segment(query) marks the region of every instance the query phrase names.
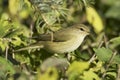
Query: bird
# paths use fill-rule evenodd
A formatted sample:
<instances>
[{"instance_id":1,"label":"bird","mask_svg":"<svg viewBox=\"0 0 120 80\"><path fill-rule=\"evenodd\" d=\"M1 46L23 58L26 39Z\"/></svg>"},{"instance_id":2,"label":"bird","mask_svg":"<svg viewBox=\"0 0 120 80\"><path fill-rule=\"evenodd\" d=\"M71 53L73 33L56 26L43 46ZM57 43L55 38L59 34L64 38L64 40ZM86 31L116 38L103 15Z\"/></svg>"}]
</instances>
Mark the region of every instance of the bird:
<instances>
[{"instance_id":1,"label":"bird","mask_svg":"<svg viewBox=\"0 0 120 80\"><path fill-rule=\"evenodd\" d=\"M53 33L53 36L52 36L49 34L44 34L37 36L39 37L39 41L28 46L27 47L16 50L15 52L24 50L28 49L37 48L42 48L47 51L51 53L56 53L60 54L58 53L62 54L71 52L77 49L81 44L84 40L84 39L88 34L89 36L90 30L86 25L82 24L76 24L74 25L69 27L63 28ZM54 39L51 39L52 38Z\"/></svg>"}]
</instances>

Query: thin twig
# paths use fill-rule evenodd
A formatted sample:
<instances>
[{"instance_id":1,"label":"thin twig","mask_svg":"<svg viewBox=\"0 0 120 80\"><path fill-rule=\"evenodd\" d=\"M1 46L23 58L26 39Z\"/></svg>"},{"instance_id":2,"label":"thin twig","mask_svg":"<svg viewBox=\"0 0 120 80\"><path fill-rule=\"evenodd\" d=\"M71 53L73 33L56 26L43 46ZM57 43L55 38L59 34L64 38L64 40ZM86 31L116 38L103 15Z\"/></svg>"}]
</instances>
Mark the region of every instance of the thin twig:
<instances>
[{"instance_id":1,"label":"thin twig","mask_svg":"<svg viewBox=\"0 0 120 80\"><path fill-rule=\"evenodd\" d=\"M105 47L108 48L108 44L106 35L104 33L104 35L103 38L104 36Z\"/></svg>"},{"instance_id":2,"label":"thin twig","mask_svg":"<svg viewBox=\"0 0 120 80\"><path fill-rule=\"evenodd\" d=\"M106 66L105 71L102 76L102 78L103 80L105 76L108 69L112 62L114 58L117 53L117 51L115 51L112 55L108 62L108 64Z\"/></svg>"},{"instance_id":3,"label":"thin twig","mask_svg":"<svg viewBox=\"0 0 120 80\"><path fill-rule=\"evenodd\" d=\"M118 64L118 70L116 80L120 80L120 64Z\"/></svg>"},{"instance_id":4,"label":"thin twig","mask_svg":"<svg viewBox=\"0 0 120 80\"><path fill-rule=\"evenodd\" d=\"M8 51L9 47L7 45L5 52L6 61L8 58Z\"/></svg>"},{"instance_id":5,"label":"thin twig","mask_svg":"<svg viewBox=\"0 0 120 80\"><path fill-rule=\"evenodd\" d=\"M96 57L95 52L89 61L89 63L90 63L96 59ZM102 41L101 41L98 47L99 49L101 47L104 42Z\"/></svg>"}]
</instances>

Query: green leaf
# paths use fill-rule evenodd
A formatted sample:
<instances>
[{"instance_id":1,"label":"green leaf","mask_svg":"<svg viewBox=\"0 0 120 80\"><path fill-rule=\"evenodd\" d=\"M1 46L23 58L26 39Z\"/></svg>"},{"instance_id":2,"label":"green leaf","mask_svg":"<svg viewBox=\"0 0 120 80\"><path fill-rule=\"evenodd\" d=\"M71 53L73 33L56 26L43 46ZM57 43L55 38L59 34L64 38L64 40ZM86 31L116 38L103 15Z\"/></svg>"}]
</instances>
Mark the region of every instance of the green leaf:
<instances>
[{"instance_id":1,"label":"green leaf","mask_svg":"<svg viewBox=\"0 0 120 80\"><path fill-rule=\"evenodd\" d=\"M114 58L113 62L117 64L120 64L120 55L116 55Z\"/></svg>"},{"instance_id":2,"label":"green leaf","mask_svg":"<svg viewBox=\"0 0 120 80\"><path fill-rule=\"evenodd\" d=\"M69 64L67 60L63 58L49 57L51 58L46 59L41 65L41 70L44 71L48 69L48 68L52 68L53 67L58 69L59 70L64 71L65 69L66 68L67 68Z\"/></svg>"},{"instance_id":3,"label":"green leaf","mask_svg":"<svg viewBox=\"0 0 120 80\"><path fill-rule=\"evenodd\" d=\"M83 76L80 76L81 80L101 80L98 75L93 72L94 71L88 70L90 71L84 71Z\"/></svg>"},{"instance_id":4,"label":"green leaf","mask_svg":"<svg viewBox=\"0 0 120 80\"><path fill-rule=\"evenodd\" d=\"M114 38L113 38L109 41L110 45L109 43L110 47L110 48L114 48L120 45L120 37L116 37Z\"/></svg>"},{"instance_id":5,"label":"green leaf","mask_svg":"<svg viewBox=\"0 0 120 80\"><path fill-rule=\"evenodd\" d=\"M94 50L99 60L107 62L105 61L109 61L109 60L111 57L113 52L109 49L107 49L103 47L102 48L96 49L94 47Z\"/></svg>"},{"instance_id":6,"label":"green leaf","mask_svg":"<svg viewBox=\"0 0 120 80\"><path fill-rule=\"evenodd\" d=\"M48 68L45 73L39 73L38 76L37 80L58 80L58 73L57 69L53 68Z\"/></svg>"},{"instance_id":7,"label":"green leaf","mask_svg":"<svg viewBox=\"0 0 120 80\"><path fill-rule=\"evenodd\" d=\"M119 19L120 21L120 15L119 8L120 10L120 5L117 5L112 7L106 12L105 16L108 18L112 18Z\"/></svg>"},{"instance_id":8,"label":"green leaf","mask_svg":"<svg viewBox=\"0 0 120 80\"><path fill-rule=\"evenodd\" d=\"M6 47L8 47L8 40L6 39L0 38L0 47L2 51L5 51Z\"/></svg>"},{"instance_id":9,"label":"green leaf","mask_svg":"<svg viewBox=\"0 0 120 80\"><path fill-rule=\"evenodd\" d=\"M67 74L69 78L69 80L75 80L82 72L83 74L83 71L89 67L89 63L87 62L82 62L74 61L70 66L68 69Z\"/></svg>"},{"instance_id":10,"label":"green leaf","mask_svg":"<svg viewBox=\"0 0 120 80\"><path fill-rule=\"evenodd\" d=\"M56 17L54 12L48 12L50 13L46 13L42 14L42 16L45 22L50 25L54 24L56 21Z\"/></svg>"},{"instance_id":11,"label":"green leaf","mask_svg":"<svg viewBox=\"0 0 120 80\"><path fill-rule=\"evenodd\" d=\"M0 38L4 37L9 30L10 28L9 21L2 21L1 19L0 24Z\"/></svg>"},{"instance_id":12,"label":"green leaf","mask_svg":"<svg viewBox=\"0 0 120 80\"><path fill-rule=\"evenodd\" d=\"M116 5L120 5L120 0L102 0L103 3L111 6Z\"/></svg>"},{"instance_id":13,"label":"green leaf","mask_svg":"<svg viewBox=\"0 0 120 80\"><path fill-rule=\"evenodd\" d=\"M10 42L13 44L16 46L22 45L21 44L21 43L25 44L25 42L24 42L18 37L14 37L12 41Z\"/></svg>"},{"instance_id":14,"label":"green leaf","mask_svg":"<svg viewBox=\"0 0 120 80\"><path fill-rule=\"evenodd\" d=\"M95 49L94 47L94 50L99 60L107 62L109 61L113 54L112 50L107 48L101 47L103 48ZM113 63L120 64L120 56L119 55L115 55L113 58L112 64Z\"/></svg>"},{"instance_id":15,"label":"green leaf","mask_svg":"<svg viewBox=\"0 0 120 80\"><path fill-rule=\"evenodd\" d=\"M14 67L13 66L9 61L2 57L0 57L0 77L1 77L5 78L9 73L10 75L15 73Z\"/></svg>"}]
</instances>

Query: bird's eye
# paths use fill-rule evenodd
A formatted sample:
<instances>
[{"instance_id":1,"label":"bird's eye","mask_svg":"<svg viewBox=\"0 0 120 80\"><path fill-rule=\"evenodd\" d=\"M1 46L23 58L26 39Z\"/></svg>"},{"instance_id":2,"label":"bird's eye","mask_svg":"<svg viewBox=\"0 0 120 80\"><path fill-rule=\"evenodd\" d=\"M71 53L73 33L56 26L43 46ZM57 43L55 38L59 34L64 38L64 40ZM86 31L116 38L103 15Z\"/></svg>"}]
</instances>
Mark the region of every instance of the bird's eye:
<instances>
[{"instance_id":1,"label":"bird's eye","mask_svg":"<svg viewBox=\"0 0 120 80\"><path fill-rule=\"evenodd\" d=\"M79 29L82 31L84 31L84 29L82 28Z\"/></svg>"}]
</instances>

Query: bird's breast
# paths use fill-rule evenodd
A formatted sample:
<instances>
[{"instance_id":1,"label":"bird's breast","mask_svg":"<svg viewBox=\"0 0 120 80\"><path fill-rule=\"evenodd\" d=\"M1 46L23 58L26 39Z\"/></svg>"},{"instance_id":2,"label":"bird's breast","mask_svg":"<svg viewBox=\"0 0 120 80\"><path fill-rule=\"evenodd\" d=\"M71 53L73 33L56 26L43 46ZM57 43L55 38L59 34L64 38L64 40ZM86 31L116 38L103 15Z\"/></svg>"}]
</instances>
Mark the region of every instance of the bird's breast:
<instances>
[{"instance_id":1,"label":"bird's breast","mask_svg":"<svg viewBox=\"0 0 120 80\"><path fill-rule=\"evenodd\" d=\"M74 37L66 41L62 42L56 42L48 41L44 43L44 49L45 49L50 52L55 53L64 53L73 51L77 49L81 44L84 38L80 37L77 36L76 38L74 35Z\"/></svg>"}]
</instances>

